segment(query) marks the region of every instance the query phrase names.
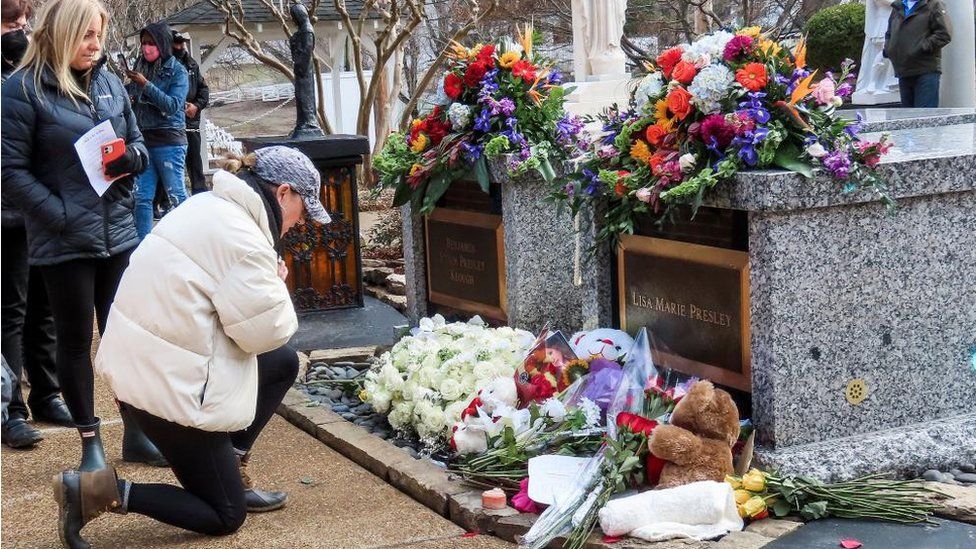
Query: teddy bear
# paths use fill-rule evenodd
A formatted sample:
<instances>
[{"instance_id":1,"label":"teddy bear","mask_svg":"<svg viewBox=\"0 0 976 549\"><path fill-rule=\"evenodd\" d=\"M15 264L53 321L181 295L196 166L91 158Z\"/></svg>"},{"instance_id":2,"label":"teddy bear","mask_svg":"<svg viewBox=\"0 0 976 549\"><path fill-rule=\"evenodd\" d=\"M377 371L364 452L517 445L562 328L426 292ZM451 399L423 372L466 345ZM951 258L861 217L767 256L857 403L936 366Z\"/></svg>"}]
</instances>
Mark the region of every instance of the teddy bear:
<instances>
[{"instance_id":1,"label":"teddy bear","mask_svg":"<svg viewBox=\"0 0 976 549\"><path fill-rule=\"evenodd\" d=\"M570 342L573 350L579 358L587 360L595 358L601 358L612 361L616 361L628 353L634 342L633 338L624 331L605 328L580 332L573 335Z\"/></svg>"},{"instance_id":2,"label":"teddy bear","mask_svg":"<svg viewBox=\"0 0 976 549\"><path fill-rule=\"evenodd\" d=\"M731 396L708 381L702 380L693 384L686 395L678 403L671 414L669 423L655 428L650 441L650 453L666 461L661 473L658 488L669 488L704 480L723 481L726 475L733 475L733 463L732 448L739 436L740 428L738 409Z\"/></svg>"}]
</instances>

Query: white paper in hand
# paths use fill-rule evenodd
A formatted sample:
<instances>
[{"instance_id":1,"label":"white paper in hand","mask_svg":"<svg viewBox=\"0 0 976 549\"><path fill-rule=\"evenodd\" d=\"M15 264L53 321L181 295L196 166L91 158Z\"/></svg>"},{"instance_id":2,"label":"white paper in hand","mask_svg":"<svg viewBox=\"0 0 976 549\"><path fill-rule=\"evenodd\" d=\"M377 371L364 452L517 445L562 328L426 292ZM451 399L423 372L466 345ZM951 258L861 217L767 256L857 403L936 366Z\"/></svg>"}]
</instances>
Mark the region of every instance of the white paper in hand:
<instances>
[{"instance_id":1,"label":"white paper in hand","mask_svg":"<svg viewBox=\"0 0 976 549\"><path fill-rule=\"evenodd\" d=\"M93 189L100 197L107 191L114 179L109 179L103 172L101 146L117 138L116 134L110 120L106 120L92 128L76 141L74 145L83 167Z\"/></svg>"},{"instance_id":2,"label":"white paper in hand","mask_svg":"<svg viewBox=\"0 0 976 549\"><path fill-rule=\"evenodd\" d=\"M541 504L552 505L566 494L571 493L575 484L588 464L591 458L555 455L544 455L531 458L528 463L529 484L528 493L530 499Z\"/></svg>"}]
</instances>

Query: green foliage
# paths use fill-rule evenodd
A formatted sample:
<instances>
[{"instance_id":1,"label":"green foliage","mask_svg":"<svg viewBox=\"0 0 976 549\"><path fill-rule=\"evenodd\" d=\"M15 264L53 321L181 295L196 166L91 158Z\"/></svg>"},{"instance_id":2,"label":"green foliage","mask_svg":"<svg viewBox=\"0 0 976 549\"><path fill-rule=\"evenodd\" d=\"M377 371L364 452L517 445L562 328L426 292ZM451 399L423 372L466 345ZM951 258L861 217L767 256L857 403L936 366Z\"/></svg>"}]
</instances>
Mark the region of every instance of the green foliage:
<instances>
[{"instance_id":1,"label":"green foliage","mask_svg":"<svg viewBox=\"0 0 976 549\"><path fill-rule=\"evenodd\" d=\"M838 70L845 58L859 61L865 38L864 28L865 20L865 6L857 2L843 4L827 8L818 12L811 17L804 30L808 38L808 62L811 67L818 69L822 72L828 70Z\"/></svg>"}]
</instances>

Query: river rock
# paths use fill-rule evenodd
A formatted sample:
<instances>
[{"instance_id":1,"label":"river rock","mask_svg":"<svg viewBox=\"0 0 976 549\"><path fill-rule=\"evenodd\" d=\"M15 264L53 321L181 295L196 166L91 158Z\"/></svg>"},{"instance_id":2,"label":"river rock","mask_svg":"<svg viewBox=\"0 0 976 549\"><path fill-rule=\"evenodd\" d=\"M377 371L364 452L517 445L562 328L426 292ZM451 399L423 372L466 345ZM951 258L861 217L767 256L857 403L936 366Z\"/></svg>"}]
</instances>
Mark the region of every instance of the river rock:
<instances>
[{"instance_id":1,"label":"river rock","mask_svg":"<svg viewBox=\"0 0 976 549\"><path fill-rule=\"evenodd\" d=\"M922 475L922 479L929 481L938 482L942 480L942 474L939 470L931 469L926 471Z\"/></svg>"}]
</instances>

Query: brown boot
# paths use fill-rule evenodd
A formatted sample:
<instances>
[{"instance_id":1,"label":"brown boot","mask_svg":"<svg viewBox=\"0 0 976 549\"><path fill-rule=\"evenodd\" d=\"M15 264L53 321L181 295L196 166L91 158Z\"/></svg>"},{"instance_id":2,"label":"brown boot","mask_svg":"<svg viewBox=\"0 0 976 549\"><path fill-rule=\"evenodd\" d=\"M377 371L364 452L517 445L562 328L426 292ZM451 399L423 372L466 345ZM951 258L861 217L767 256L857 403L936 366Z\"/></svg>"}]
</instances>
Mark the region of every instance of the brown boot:
<instances>
[{"instance_id":1,"label":"brown boot","mask_svg":"<svg viewBox=\"0 0 976 549\"><path fill-rule=\"evenodd\" d=\"M274 491L266 491L255 488L253 482L247 472L247 467L250 456L250 451L242 456L238 456L241 477L245 490L247 512L254 513L273 511L284 507L288 498L286 493Z\"/></svg>"},{"instance_id":2,"label":"brown boot","mask_svg":"<svg viewBox=\"0 0 976 549\"><path fill-rule=\"evenodd\" d=\"M107 467L95 471L87 472L68 470L54 476L52 484L55 498L59 506L59 536L64 547L71 549L87 549L92 546L82 538L80 532L85 525L105 512L118 510L122 505L115 468Z\"/></svg>"}]
</instances>

